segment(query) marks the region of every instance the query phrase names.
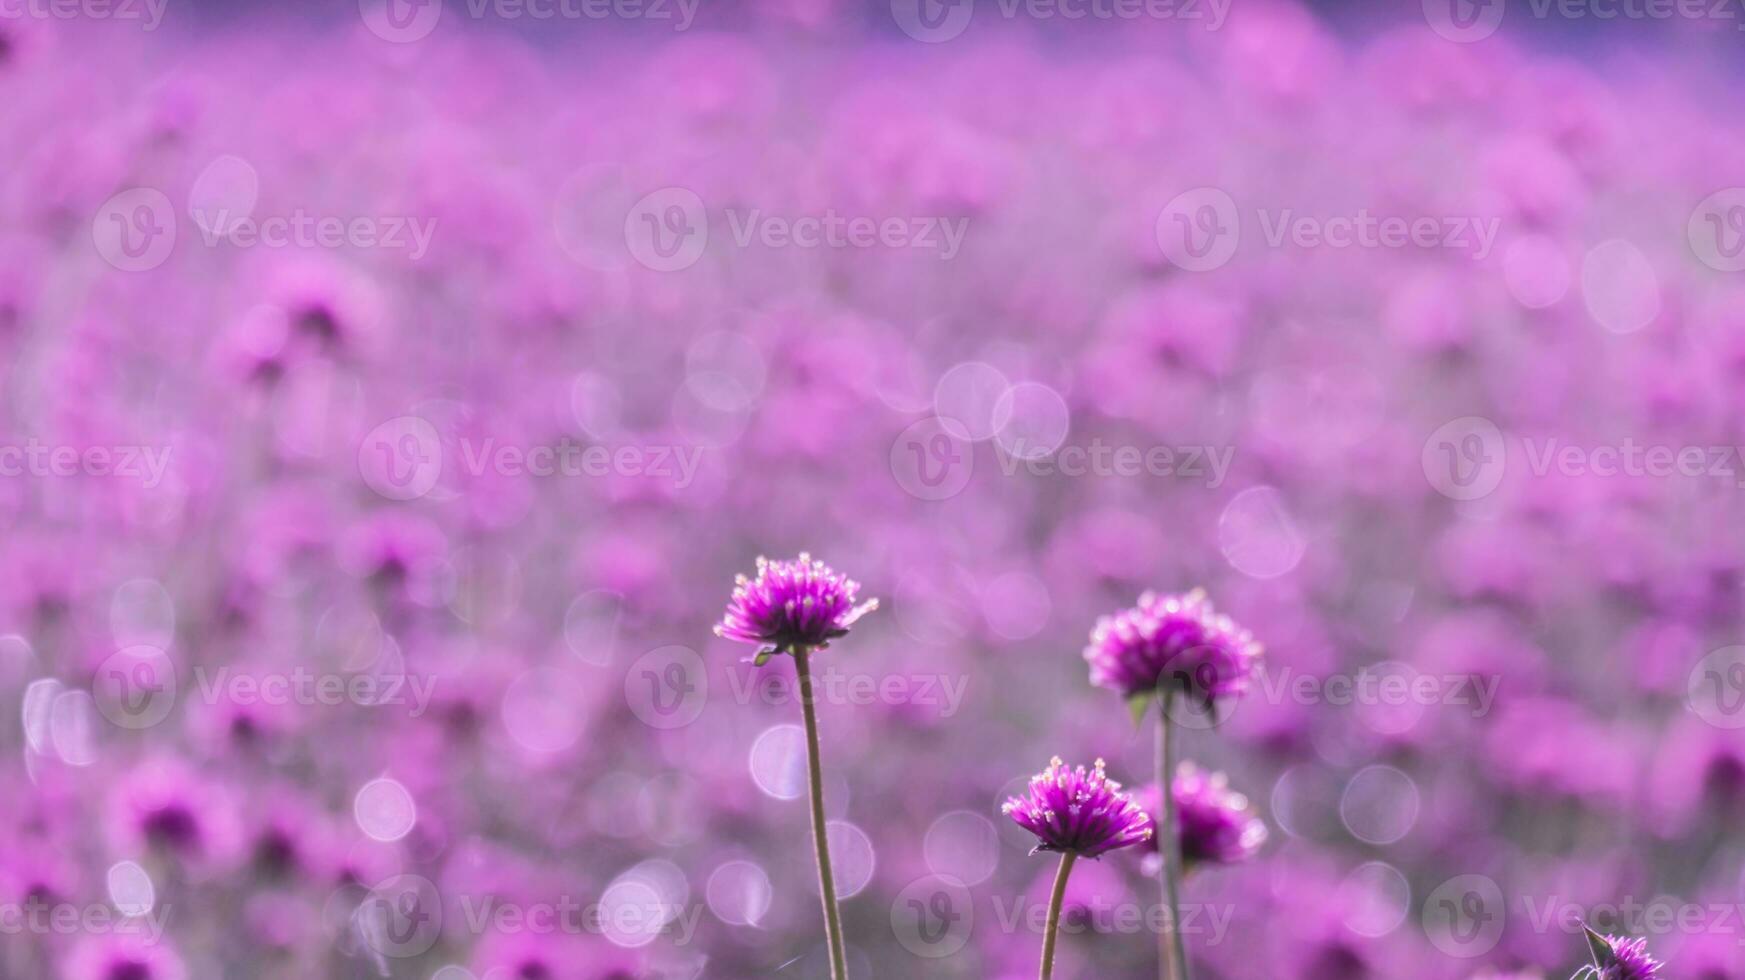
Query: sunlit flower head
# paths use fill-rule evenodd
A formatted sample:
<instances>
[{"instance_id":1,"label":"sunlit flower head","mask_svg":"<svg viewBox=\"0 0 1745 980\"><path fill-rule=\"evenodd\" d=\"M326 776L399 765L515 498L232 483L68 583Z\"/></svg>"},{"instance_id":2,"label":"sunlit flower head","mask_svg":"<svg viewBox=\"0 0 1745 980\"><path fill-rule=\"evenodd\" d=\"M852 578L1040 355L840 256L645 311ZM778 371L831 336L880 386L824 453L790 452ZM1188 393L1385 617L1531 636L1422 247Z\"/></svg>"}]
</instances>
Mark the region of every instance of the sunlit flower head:
<instances>
[{"instance_id":1,"label":"sunlit flower head","mask_svg":"<svg viewBox=\"0 0 1745 980\"><path fill-rule=\"evenodd\" d=\"M715 627L715 634L728 639L760 645L759 662L775 653L790 653L799 648L816 649L826 647L831 640L844 636L860 617L878 607L876 598L855 605L860 585L803 552L794 561L772 561L759 556L755 578L739 576L722 622Z\"/></svg>"},{"instance_id":2,"label":"sunlit flower head","mask_svg":"<svg viewBox=\"0 0 1745 980\"><path fill-rule=\"evenodd\" d=\"M1202 589L1180 595L1162 596L1147 591L1134 607L1098 620L1083 655L1090 666L1091 682L1129 697L1151 693L1166 681L1180 690L1208 699L1243 693L1263 651L1251 634L1226 616L1216 613Z\"/></svg>"},{"instance_id":3,"label":"sunlit flower head","mask_svg":"<svg viewBox=\"0 0 1745 980\"><path fill-rule=\"evenodd\" d=\"M1598 973L1598 980L1651 980L1657 976L1661 964L1647 953L1646 940L1608 935L1603 937L1612 954L1612 962L1601 967Z\"/></svg>"},{"instance_id":4,"label":"sunlit flower head","mask_svg":"<svg viewBox=\"0 0 1745 980\"><path fill-rule=\"evenodd\" d=\"M1146 842L1154 834L1154 821L1130 795L1122 792L1120 783L1107 779L1104 760L1098 759L1089 772L1082 766L1070 768L1055 756L1046 770L1031 778L1026 796L1009 798L1001 810L1039 839L1034 851L1053 851L1094 858L1109 851Z\"/></svg>"}]
</instances>

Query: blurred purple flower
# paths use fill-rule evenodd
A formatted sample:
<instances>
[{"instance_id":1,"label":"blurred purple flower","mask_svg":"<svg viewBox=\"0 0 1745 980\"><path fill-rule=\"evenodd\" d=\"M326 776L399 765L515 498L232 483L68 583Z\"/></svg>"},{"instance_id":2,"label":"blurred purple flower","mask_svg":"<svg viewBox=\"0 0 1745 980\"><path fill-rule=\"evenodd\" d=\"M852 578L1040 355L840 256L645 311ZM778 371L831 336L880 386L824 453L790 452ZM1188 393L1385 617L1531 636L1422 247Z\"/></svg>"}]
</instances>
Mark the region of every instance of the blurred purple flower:
<instances>
[{"instance_id":1,"label":"blurred purple flower","mask_svg":"<svg viewBox=\"0 0 1745 980\"><path fill-rule=\"evenodd\" d=\"M1251 858L1269 838L1266 824L1252 813L1246 796L1229 789L1225 773L1204 771L1188 761L1179 766L1172 786L1177 812L1178 831L1184 868L1188 870L1203 864L1235 864ZM1135 794L1147 813L1156 816L1161 810L1159 787L1154 782Z\"/></svg>"},{"instance_id":2,"label":"blurred purple flower","mask_svg":"<svg viewBox=\"0 0 1745 980\"><path fill-rule=\"evenodd\" d=\"M1095 858L1109 851L1150 841L1154 832L1154 819L1128 794L1121 792L1121 784L1107 779L1104 760L1098 759L1088 773L1084 767L1068 768L1058 756L1052 759L1047 770L1031 778L1027 798L1010 797L1001 810L1040 841L1031 853L1050 851Z\"/></svg>"},{"instance_id":3,"label":"blurred purple flower","mask_svg":"<svg viewBox=\"0 0 1745 980\"><path fill-rule=\"evenodd\" d=\"M188 974L182 960L166 943L118 933L112 935L93 938L75 948L63 966L65 980L185 980Z\"/></svg>"}]
</instances>

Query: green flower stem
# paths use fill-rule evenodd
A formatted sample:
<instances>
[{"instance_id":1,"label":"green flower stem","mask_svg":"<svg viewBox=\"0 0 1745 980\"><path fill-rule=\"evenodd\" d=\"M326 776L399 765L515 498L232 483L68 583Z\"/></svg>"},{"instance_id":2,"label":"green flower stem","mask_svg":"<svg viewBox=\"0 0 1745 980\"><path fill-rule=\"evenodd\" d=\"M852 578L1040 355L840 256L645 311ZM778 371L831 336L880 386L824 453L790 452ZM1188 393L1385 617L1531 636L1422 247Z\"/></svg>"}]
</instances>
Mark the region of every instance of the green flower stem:
<instances>
[{"instance_id":1,"label":"green flower stem","mask_svg":"<svg viewBox=\"0 0 1745 980\"><path fill-rule=\"evenodd\" d=\"M1173 786L1175 766L1172 715L1174 692L1171 687L1161 686L1159 694L1159 715L1155 753L1161 801L1161 817L1155 833L1161 864L1162 893L1166 911L1159 937L1160 973L1162 980L1189 980L1184 947L1179 929L1179 887L1181 862Z\"/></svg>"},{"instance_id":2,"label":"green flower stem","mask_svg":"<svg viewBox=\"0 0 1745 980\"><path fill-rule=\"evenodd\" d=\"M1059 919L1061 914L1067 882L1077 856L1070 852L1063 852L1049 902L1044 934L1040 970L1040 980L1048 980L1052 977Z\"/></svg>"},{"instance_id":3,"label":"green flower stem","mask_svg":"<svg viewBox=\"0 0 1745 980\"><path fill-rule=\"evenodd\" d=\"M801 647L795 649L794 656L807 743L809 792L812 827L831 962L832 980L848 980L845 948L827 836L827 829L823 795L824 791L818 732L808 649Z\"/></svg>"}]
</instances>

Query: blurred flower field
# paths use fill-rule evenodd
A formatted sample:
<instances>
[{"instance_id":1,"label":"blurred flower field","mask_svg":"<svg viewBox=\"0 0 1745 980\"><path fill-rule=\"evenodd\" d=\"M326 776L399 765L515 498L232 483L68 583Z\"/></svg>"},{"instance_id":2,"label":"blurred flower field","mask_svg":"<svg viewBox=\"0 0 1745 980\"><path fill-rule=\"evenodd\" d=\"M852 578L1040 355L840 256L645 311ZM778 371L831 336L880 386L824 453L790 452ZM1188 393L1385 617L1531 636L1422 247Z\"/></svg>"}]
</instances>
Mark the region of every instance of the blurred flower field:
<instances>
[{"instance_id":1,"label":"blurred flower field","mask_svg":"<svg viewBox=\"0 0 1745 980\"><path fill-rule=\"evenodd\" d=\"M1066 7L1012 3L517 4L475 0L259 6L77 2L10 7L0 26L0 580L0 940L0 977L84 980L818 978L831 975L807 813L807 752L792 660L745 644L811 647L828 832L850 977L1034 977L1056 862L1028 856L1039 841L1084 850L1065 886L1055 970L1062 979L1155 977L1161 917L1153 729L1117 696L1147 687L1109 649L1156 624L1098 625L1145 595L1206 595L1265 648L1239 697L1181 701L1177 801L1203 822L1182 886L1179 931L1200 980L1566 977L1589 961L1582 926L1643 940L1668 978L1745 979L1745 127L1735 105L1738 37L1720 14L1608 23L1587 3L1509 7L1487 32L1432 0L1387 12L1263 2ZM1055 756L1139 791L1116 846L1001 812ZM754 592L717 637L737 574L808 552L856 581ZM798 633L758 632L787 596L822 602Z\"/></svg>"}]
</instances>

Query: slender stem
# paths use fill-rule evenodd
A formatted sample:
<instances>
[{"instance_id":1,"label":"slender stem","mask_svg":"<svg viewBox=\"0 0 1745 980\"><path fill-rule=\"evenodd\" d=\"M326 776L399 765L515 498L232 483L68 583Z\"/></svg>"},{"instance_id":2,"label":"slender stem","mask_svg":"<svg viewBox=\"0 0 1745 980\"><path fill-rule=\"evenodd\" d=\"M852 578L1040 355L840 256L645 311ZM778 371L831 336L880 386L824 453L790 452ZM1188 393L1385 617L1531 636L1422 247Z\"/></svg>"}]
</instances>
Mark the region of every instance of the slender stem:
<instances>
[{"instance_id":1,"label":"slender stem","mask_svg":"<svg viewBox=\"0 0 1745 980\"><path fill-rule=\"evenodd\" d=\"M1040 980L1048 980L1052 977L1059 919L1061 914L1066 886L1076 855L1070 852L1063 852L1052 891L1045 924L1040 971Z\"/></svg>"},{"instance_id":2,"label":"slender stem","mask_svg":"<svg viewBox=\"0 0 1745 980\"><path fill-rule=\"evenodd\" d=\"M1159 935L1160 975L1163 980L1188 980L1185 952L1178 926L1180 920L1179 907L1180 853L1175 801L1173 795L1173 777L1175 769L1172 715L1174 692L1170 686L1160 686L1160 705L1155 754L1161 801L1161 819L1155 833L1161 864L1162 894L1166 912Z\"/></svg>"},{"instance_id":3,"label":"slender stem","mask_svg":"<svg viewBox=\"0 0 1745 980\"><path fill-rule=\"evenodd\" d=\"M818 729L809 663L809 650L803 647L795 649L794 655L807 742L809 793L812 827L831 962L832 980L848 980L845 948L828 841L823 793L824 791Z\"/></svg>"}]
</instances>

